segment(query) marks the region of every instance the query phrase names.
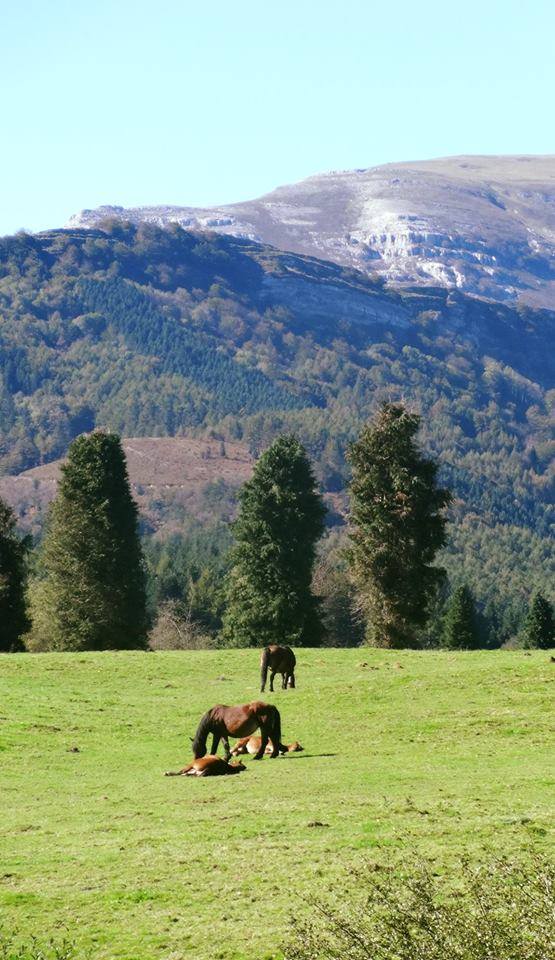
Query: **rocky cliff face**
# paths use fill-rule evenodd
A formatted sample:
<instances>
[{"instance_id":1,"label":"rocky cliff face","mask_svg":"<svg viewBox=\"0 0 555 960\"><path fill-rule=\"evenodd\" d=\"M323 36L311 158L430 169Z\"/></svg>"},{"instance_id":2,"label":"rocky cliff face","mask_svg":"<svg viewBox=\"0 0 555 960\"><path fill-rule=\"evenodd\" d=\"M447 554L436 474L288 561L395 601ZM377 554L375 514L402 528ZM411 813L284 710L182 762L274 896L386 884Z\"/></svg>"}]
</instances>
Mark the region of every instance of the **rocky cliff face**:
<instances>
[{"instance_id":1,"label":"rocky cliff face","mask_svg":"<svg viewBox=\"0 0 555 960\"><path fill-rule=\"evenodd\" d=\"M318 175L293 185L281 187L258 200L207 209L165 206L135 208L107 207L83 211L72 218L69 226L93 227L106 217L120 216L136 223L145 221L163 225L174 221L187 228L214 231L271 244L279 248L331 260L383 278L396 285L445 286L482 298L507 302L523 302L551 309L555 308L555 157L516 156L512 157L461 157L423 162L393 164L367 169Z\"/></svg>"}]
</instances>

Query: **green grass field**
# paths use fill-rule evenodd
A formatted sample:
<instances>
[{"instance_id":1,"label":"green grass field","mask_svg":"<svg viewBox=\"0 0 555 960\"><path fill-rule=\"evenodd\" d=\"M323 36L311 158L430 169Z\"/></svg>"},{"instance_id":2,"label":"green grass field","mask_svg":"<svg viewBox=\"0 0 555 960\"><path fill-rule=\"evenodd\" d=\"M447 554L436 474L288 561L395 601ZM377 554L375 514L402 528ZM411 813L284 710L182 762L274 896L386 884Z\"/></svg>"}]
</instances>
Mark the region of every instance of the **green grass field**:
<instances>
[{"instance_id":1,"label":"green grass field","mask_svg":"<svg viewBox=\"0 0 555 960\"><path fill-rule=\"evenodd\" d=\"M347 865L367 855L386 861L418 853L435 858L440 871L451 867L460 855L552 849L554 665L546 652L400 653L362 649L298 651L297 690L265 695L281 708L284 742L299 738L306 752L257 763L247 758L248 771L237 777L202 780L162 776L190 758L189 740L203 711L217 702L239 703L258 698L258 651L17 655L1 657L0 750L2 804L0 882L1 921L6 929L41 938L69 936L96 958L183 958L278 958L291 915L305 910L307 898L330 885Z\"/></svg>"}]
</instances>

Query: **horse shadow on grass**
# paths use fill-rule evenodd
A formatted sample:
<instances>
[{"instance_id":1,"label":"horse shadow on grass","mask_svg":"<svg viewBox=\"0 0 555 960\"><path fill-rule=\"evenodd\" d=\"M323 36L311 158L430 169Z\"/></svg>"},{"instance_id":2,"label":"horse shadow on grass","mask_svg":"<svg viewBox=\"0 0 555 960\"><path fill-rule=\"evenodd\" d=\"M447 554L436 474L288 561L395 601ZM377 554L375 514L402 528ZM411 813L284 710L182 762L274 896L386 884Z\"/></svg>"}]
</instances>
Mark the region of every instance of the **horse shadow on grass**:
<instances>
[{"instance_id":1,"label":"horse shadow on grass","mask_svg":"<svg viewBox=\"0 0 555 960\"><path fill-rule=\"evenodd\" d=\"M326 758L330 758L338 756L336 753L329 753L311 754L304 752L300 753L292 753L283 755L280 759L294 760L309 759Z\"/></svg>"}]
</instances>

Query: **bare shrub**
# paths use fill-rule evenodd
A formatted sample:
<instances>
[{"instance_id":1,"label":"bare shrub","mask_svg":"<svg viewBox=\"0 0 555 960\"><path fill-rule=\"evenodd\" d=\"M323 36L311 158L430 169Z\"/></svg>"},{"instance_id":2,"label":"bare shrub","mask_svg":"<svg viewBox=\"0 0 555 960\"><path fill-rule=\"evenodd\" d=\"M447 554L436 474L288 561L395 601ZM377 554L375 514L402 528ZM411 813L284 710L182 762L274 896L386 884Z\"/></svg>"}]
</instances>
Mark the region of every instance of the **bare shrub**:
<instances>
[{"instance_id":1,"label":"bare shrub","mask_svg":"<svg viewBox=\"0 0 555 960\"><path fill-rule=\"evenodd\" d=\"M324 646L335 647L349 647L360 646L364 640L364 618L358 604L354 589L347 571L342 551L342 541L336 536L331 535L326 543L326 549L322 549L314 569L312 588L315 595L319 598L322 618L325 629Z\"/></svg>"},{"instance_id":2,"label":"bare shrub","mask_svg":"<svg viewBox=\"0 0 555 960\"><path fill-rule=\"evenodd\" d=\"M193 619L190 609L175 601L165 601L159 608L157 619L149 635L148 642L151 650L189 650L214 648L218 645L215 637L203 631L199 623Z\"/></svg>"},{"instance_id":3,"label":"bare shrub","mask_svg":"<svg viewBox=\"0 0 555 960\"><path fill-rule=\"evenodd\" d=\"M344 889L323 901L312 902L313 914L308 920L296 922L294 939L284 950L285 960L555 960L555 868L552 862L535 858L528 862L519 863L502 860L475 867L463 862L455 878L440 879L428 864L413 864L401 871L371 865L352 871Z\"/></svg>"}]
</instances>

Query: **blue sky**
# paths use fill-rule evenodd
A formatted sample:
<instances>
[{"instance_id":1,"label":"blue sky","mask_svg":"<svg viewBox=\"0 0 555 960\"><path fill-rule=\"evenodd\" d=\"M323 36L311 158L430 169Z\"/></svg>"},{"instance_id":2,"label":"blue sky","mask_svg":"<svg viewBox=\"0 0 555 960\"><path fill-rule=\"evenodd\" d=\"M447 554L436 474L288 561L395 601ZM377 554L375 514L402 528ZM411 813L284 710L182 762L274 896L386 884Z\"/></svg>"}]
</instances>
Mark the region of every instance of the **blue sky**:
<instances>
[{"instance_id":1,"label":"blue sky","mask_svg":"<svg viewBox=\"0 0 555 960\"><path fill-rule=\"evenodd\" d=\"M464 153L555 153L555 3L551 0L480 0L337 0L159 0L155 3L141 0L1 0L0 77L3 94L0 115L0 234L23 228L34 230L61 225L73 211L106 203L129 205L164 203L200 205L248 199L316 172Z\"/></svg>"}]
</instances>

